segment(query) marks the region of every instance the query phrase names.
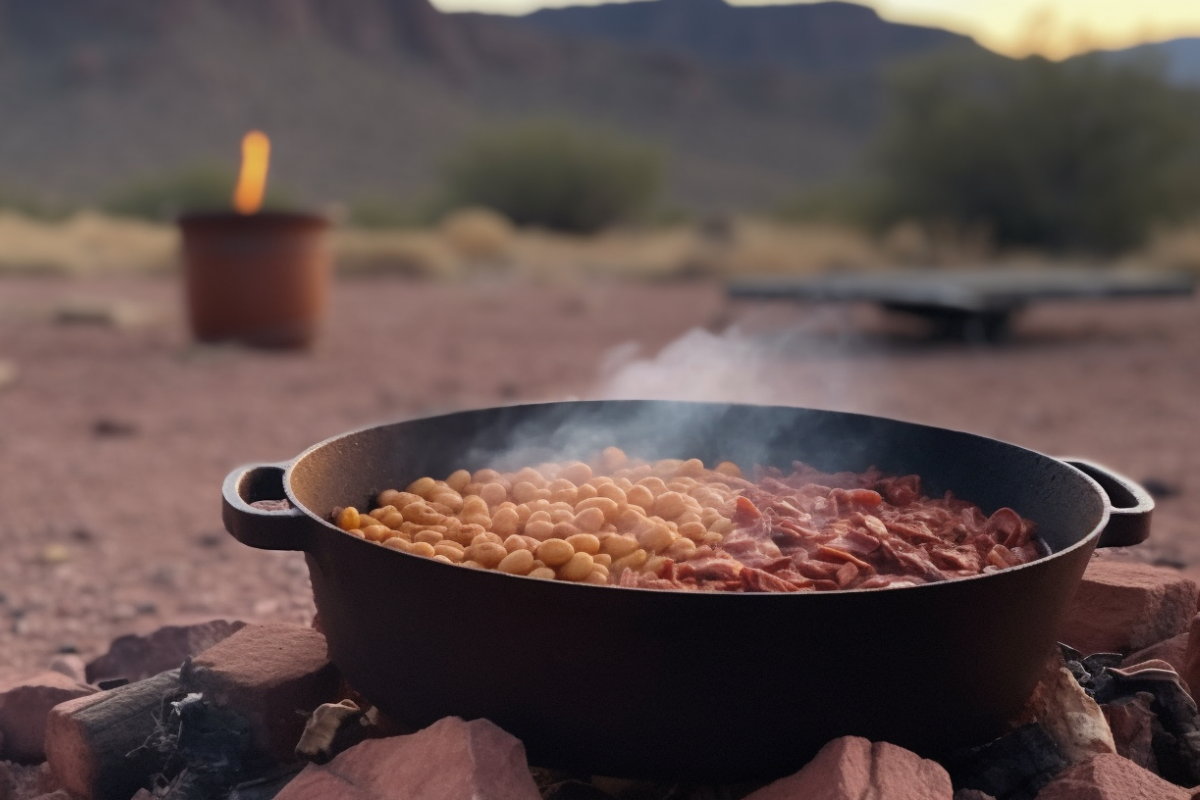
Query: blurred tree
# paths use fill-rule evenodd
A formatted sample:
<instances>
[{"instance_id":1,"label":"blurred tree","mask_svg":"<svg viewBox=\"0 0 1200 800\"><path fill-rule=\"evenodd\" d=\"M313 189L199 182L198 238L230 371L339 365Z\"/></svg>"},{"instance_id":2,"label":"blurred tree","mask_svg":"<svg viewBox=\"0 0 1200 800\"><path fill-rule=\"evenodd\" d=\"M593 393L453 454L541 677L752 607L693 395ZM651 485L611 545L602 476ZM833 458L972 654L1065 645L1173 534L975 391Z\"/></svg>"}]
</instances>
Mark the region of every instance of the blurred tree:
<instances>
[{"instance_id":1,"label":"blurred tree","mask_svg":"<svg viewBox=\"0 0 1200 800\"><path fill-rule=\"evenodd\" d=\"M115 192L101 203L101 209L115 215L136 217L167 222L184 212L203 211L232 211L232 194L237 181L237 172L224 166L199 164L139 180ZM267 209L282 209L294 206L286 191L269 186L262 206Z\"/></svg>"},{"instance_id":2,"label":"blurred tree","mask_svg":"<svg viewBox=\"0 0 1200 800\"><path fill-rule=\"evenodd\" d=\"M661 159L653 149L614 134L584 130L562 121L539 120L481 132L469 138L450 154L443 168L447 207L482 206L496 210L520 226L533 225L563 231L588 233L646 212L661 186Z\"/></svg>"},{"instance_id":3,"label":"blurred tree","mask_svg":"<svg viewBox=\"0 0 1200 800\"><path fill-rule=\"evenodd\" d=\"M418 227L432 222L436 214L425 206L431 203L422 204L417 202L406 203L390 197L376 195L358 199L349 206L348 221L351 226L373 229L392 229Z\"/></svg>"},{"instance_id":4,"label":"blurred tree","mask_svg":"<svg viewBox=\"0 0 1200 800\"><path fill-rule=\"evenodd\" d=\"M996 246L1032 246L1057 251L1117 252L1142 244L1156 223L1176 219L1200 207L1200 93L1171 86L1149 64L1115 64L1094 55L1057 64L1037 57L1016 61L986 56L943 58L911 66L894 83L894 111L874 154L881 186L869 212L883 226L905 219L969 229L988 228Z\"/></svg>"}]
</instances>

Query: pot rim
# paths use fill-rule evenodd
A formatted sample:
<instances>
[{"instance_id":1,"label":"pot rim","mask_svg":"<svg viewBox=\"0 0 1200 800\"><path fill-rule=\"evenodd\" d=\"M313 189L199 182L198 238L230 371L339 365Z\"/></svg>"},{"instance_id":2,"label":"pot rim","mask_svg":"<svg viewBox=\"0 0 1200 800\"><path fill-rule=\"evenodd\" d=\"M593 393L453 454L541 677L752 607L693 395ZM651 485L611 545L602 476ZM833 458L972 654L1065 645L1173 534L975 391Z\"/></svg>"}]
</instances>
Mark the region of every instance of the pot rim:
<instances>
[{"instance_id":1,"label":"pot rim","mask_svg":"<svg viewBox=\"0 0 1200 800\"><path fill-rule=\"evenodd\" d=\"M609 590L617 588L653 596L688 597L799 597L837 596L915 590L932 590L966 582L992 578L1039 566L1083 548L1094 548L1109 522L1113 509L1109 495L1095 478L1067 461L1026 447L976 433L875 415L793 406L693 401L623 400L553 401L490 406L415 417L364 426L337 434L307 448L288 462L282 476L283 492L294 507L329 531L343 536L356 546L372 547L395 556L421 561L431 567L462 570L462 566L440 563L351 536L298 501L291 487L291 477L294 469L307 457L326 446L342 439L392 425L500 409L589 404L638 403L688 404L696 406L736 406L770 409L812 411L901 424L938 432L949 432L1013 448L1055 462L1084 478L1102 502L1101 515L1095 526L1077 542L1032 561L995 572L909 586L847 589L825 592L741 592L697 591L605 586L565 581L553 581L554 586L569 586L579 590ZM477 574L497 579L519 579L545 584L544 580L490 570L473 570Z\"/></svg>"}]
</instances>

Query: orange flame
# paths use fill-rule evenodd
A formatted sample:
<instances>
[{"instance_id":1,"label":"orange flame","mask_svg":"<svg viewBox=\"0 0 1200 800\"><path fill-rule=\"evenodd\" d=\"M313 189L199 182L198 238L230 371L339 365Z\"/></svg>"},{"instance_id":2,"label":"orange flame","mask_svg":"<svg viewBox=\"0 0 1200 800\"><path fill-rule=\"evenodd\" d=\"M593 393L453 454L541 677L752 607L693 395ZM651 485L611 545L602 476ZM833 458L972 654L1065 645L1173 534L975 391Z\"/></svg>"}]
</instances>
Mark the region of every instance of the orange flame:
<instances>
[{"instance_id":1,"label":"orange flame","mask_svg":"<svg viewBox=\"0 0 1200 800\"><path fill-rule=\"evenodd\" d=\"M245 135L242 144L242 160L241 169L233 197L233 205L237 212L245 215L257 213L262 206L268 172L270 153L270 140L262 131L252 130Z\"/></svg>"}]
</instances>

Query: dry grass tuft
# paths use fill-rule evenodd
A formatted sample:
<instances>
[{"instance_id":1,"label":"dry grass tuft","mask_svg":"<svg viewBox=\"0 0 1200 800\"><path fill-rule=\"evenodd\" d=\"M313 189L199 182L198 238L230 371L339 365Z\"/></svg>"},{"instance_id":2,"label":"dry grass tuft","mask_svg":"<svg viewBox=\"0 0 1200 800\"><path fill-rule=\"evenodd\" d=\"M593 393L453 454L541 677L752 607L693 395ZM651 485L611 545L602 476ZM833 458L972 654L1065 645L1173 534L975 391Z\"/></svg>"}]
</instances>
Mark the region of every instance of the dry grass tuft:
<instances>
[{"instance_id":1,"label":"dry grass tuft","mask_svg":"<svg viewBox=\"0 0 1200 800\"><path fill-rule=\"evenodd\" d=\"M448 281L490 274L541 283L583 279L654 280L741 275L806 275L835 270L867 270L910 265L976 266L997 261L966 241L940 242L913 228L898 228L879 242L854 229L824 223L788 224L749 218L728 219L718 226L612 230L589 237L536 230L516 230L494 213L471 209L452 216L434 230L340 228L334 233L333 245L339 272L347 276L390 275ZM0 212L0 274L83 276L108 273L151 275L171 273L178 265L178 232L173 225L144 222L85 212L60 222L37 221L12 212ZM1200 271L1200 220L1195 225L1162 231L1145 250L1122 262ZM1022 265L1053 263L1037 254L1011 254L1002 261Z\"/></svg>"},{"instance_id":2,"label":"dry grass tuft","mask_svg":"<svg viewBox=\"0 0 1200 800\"><path fill-rule=\"evenodd\" d=\"M0 212L0 274L69 275L79 276L107 273L159 274L172 270L177 260L177 235L173 227L128 219L111 217L88 211L77 214L62 222L48 222L9 212Z\"/></svg>"},{"instance_id":3,"label":"dry grass tuft","mask_svg":"<svg viewBox=\"0 0 1200 800\"><path fill-rule=\"evenodd\" d=\"M1177 269L1200 272L1200 220L1190 224L1156 232L1144 254L1144 258L1154 264Z\"/></svg>"}]
</instances>

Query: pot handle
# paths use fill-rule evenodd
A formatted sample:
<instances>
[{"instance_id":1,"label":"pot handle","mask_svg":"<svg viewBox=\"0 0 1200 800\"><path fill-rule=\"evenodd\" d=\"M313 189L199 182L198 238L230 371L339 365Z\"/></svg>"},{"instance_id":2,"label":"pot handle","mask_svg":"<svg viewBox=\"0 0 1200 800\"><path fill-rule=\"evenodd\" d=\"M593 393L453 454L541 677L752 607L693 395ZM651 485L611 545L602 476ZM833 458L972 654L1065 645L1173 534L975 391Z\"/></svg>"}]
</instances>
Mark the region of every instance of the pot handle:
<instances>
[{"instance_id":1,"label":"pot handle","mask_svg":"<svg viewBox=\"0 0 1200 800\"><path fill-rule=\"evenodd\" d=\"M260 509L249 504L256 501L286 499L282 478L289 462L282 463L245 465L234 470L225 478L222 489L223 497L222 519L227 531L243 544L260 549L302 551L306 549L309 527L306 515L295 507L275 511Z\"/></svg>"},{"instance_id":2,"label":"pot handle","mask_svg":"<svg viewBox=\"0 0 1200 800\"><path fill-rule=\"evenodd\" d=\"M1108 497L1110 508L1110 519L1098 541L1097 547L1120 547L1136 545L1146 540L1150 533L1151 516L1155 505L1154 500L1145 489L1136 482L1104 466L1085 459L1073 458L1060 459L1083 472L1100 484Z\"/></svg>"}]
</instances>

